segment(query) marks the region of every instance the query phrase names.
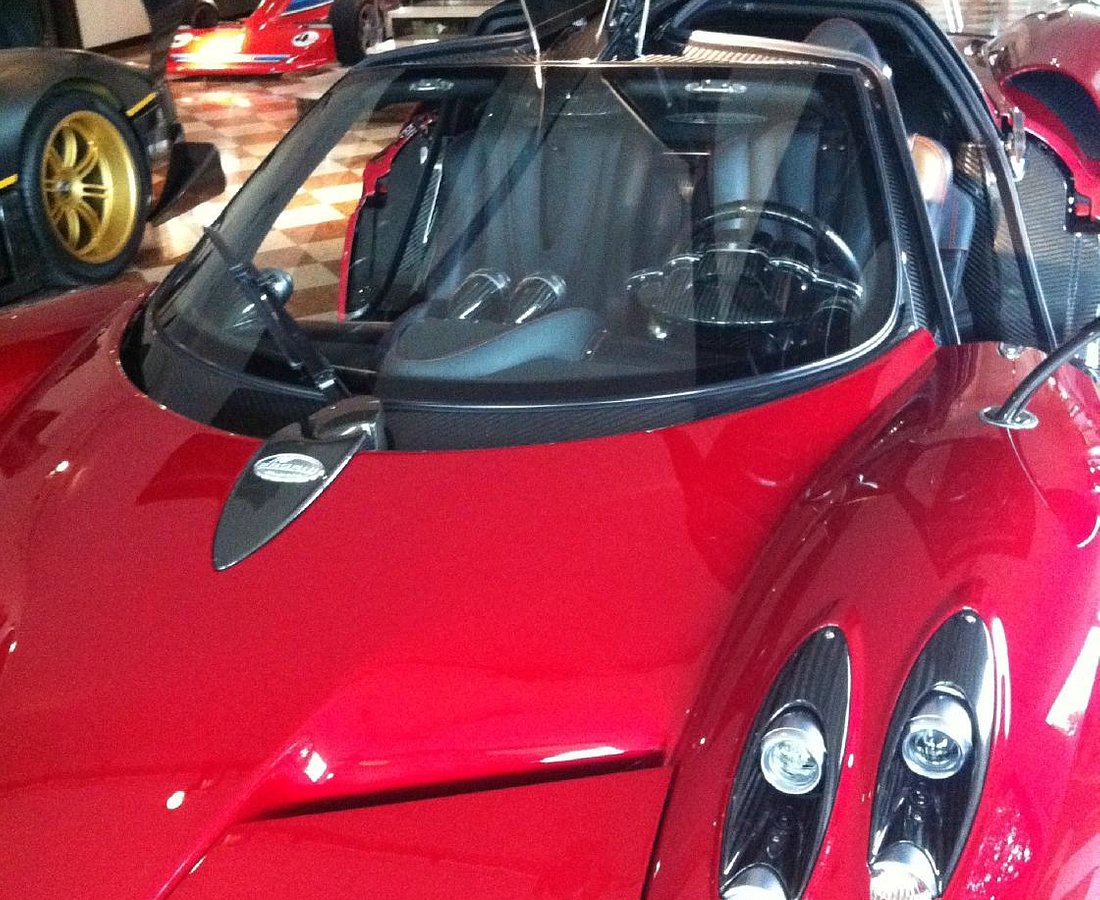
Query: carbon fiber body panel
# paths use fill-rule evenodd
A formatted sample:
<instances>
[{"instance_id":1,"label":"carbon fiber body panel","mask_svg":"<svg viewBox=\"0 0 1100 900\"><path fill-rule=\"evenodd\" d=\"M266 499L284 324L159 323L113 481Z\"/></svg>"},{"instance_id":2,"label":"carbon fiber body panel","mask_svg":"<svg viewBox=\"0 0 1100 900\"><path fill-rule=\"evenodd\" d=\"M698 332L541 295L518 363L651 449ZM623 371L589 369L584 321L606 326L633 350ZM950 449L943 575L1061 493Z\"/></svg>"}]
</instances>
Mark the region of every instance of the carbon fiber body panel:
<instances>
[{"instance_id":1,"label":"carbon fiber body panel","mask_svg":"<svg viewBox=\"0 0 1100 900\"><path fill-rule=\"evenodd\" d=\"M1066 205L1068 179L1054 153L1038 141L1031 140L1029 144L1026 176L1018 186L1023 211L1035 262L1059 342L1064 340L1100 313L1100 238L1097 234L1073 233L1066 226Z\"/></svg>"}]
</instances>

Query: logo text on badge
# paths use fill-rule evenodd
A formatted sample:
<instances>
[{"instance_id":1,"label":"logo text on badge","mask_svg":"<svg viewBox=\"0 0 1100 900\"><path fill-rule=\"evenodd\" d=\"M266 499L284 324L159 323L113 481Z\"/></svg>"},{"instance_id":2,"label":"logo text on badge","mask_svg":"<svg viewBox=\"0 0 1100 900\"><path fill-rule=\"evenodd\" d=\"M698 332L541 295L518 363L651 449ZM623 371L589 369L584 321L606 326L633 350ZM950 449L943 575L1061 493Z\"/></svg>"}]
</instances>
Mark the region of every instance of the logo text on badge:
<instances>
[{"instance_id":1,"label":"logo text on badge","mask_svg":"<svg viewBox=\"0 0 1100 900\"><path fill-rule=\"evenodd\" d=\"M323 478L326 473L324 465L314 457L298 453L277 453L260 459L252 465L255 476L267 481L279 483L308 483Z\"/></svg>"}]
</instances>

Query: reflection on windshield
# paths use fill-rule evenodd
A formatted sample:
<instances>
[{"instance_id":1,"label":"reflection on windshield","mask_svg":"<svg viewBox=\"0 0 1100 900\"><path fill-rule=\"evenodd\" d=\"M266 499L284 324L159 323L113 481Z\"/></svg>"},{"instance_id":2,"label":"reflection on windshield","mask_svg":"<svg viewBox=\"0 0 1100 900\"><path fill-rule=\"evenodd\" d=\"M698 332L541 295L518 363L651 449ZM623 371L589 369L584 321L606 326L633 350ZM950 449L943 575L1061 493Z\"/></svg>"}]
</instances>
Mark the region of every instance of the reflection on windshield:
<instances>
[{"instance_id":1,"label":"reflection on windshield","mask_svg":"<svg viewBox=\"0 0 1100 900\"><path fill-rule=\"evenodd\" d=\"M995 34L1006 26L1027 15L1049 9L1052 3L1046 0L971 0L920 0L922 4L942 28L949 32L958 33Z\"/></svg>"},{"instance_id":2,"label":"reflection on windshield","mask_svg":"<svg viewBox=\"0 0 1100 900\"><path fill-rule=\"evenodd\" d=\"M384 70L354 74L287 141L231 206L220 229L234 252L253 259L258 274L292 322L333 364L350 390L404 398L521 402L610 398L689 388L781 371L845 354L881 335L896 313L895 259L872 119L852 73L800 69L543 65L541 82L532 67ZM161 304L157 321L168 338L222 370L308 388L257 304L235 288L224 257L199 250L188 278ZM329 192L337 172L354 173L351 192L345 183L322 238L339 251L339 263L323 266L279 242L285 223L296 219L296 194Z\"/></svg>"}]
</instances>

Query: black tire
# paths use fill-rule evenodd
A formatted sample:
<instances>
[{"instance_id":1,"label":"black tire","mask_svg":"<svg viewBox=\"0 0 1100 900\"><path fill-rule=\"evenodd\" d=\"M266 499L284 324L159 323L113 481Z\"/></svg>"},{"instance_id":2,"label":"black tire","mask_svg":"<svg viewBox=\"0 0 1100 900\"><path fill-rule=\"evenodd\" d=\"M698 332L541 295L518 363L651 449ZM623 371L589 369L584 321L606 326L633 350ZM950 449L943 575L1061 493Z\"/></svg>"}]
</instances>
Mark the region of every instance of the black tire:
<instances>
[{"instance_id":1,"label":"black tire","mask_svg":"<svg viewBox=\"0 0 1100 900\"><path fill-rule=\"evenodd\" d=\"M117 277L131 262L140 245L149 210L151 190L147 156L128 120L100 97L82 90L67 90L47 95L37 106L24 133L20 166L20 185L31 231L42 257L42 268L51 284L61 288L107 281ZM85 146L84 160L94 157L102 160L86 175L71 179L48 179L47 160L51 140L60 140L58 130L73 122L89 123L99 130ZM100 223L106 230L82 247L79 238L66 243L60 232L70 223L65 212L57 226L51 222L51 209L56 214L59 203L68 203L71 196L74 203L100 212ZM96 234L83 218L73 211L79 229ZM104 147L103 155L88 153L88 144ZM52 161L60 158L56 152L48 156ZM63 183L71 186L67 191L60 187ZM112 200L98 199L109 194Z\"/></svg>"},{"instance_id":2,"label":"black tire","mask_svg":"<svg viewBox=\"0 0 1100 900\"><path fill-rule=\"evenodd\" d=\"M383 13L376 0L334 0L329 15L329 22L332 28L335 52L338 60L342 65L351 66L362 60L367 49L385 38L385 30Z\"/></svg>"},{"instance_id":3,"label":"black tire","mask_svg":"<svg viewBox=\"0 0 1100 900\"><path fill-rule=\"evenodd\" d=\"M190 26L195 29L205 29L217 26L221 18L221 14L218 5L212 0L196 0L190 14L189 19Z\"/></svg>"}]
</instances>

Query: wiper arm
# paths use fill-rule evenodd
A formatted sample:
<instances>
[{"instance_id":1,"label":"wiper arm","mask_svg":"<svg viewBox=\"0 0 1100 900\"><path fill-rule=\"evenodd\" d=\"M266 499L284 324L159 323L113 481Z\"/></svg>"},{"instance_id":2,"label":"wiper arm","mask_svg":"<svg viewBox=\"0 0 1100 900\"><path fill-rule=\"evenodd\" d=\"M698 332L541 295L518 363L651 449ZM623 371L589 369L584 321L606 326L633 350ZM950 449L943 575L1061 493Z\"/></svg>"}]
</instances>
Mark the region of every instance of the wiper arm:
<instances>
[{"instance_id":1,"label":"wiper arm","mask_svg":"<svg viewBox=\"0 0 1100 900\"><path fill-rule=\"evenodd\" d=\"M259 310L271 335L287 363L296 371L304 372L318 390L331 402L348 397L350 393L338 378L334 367L317 349L290 314L275 299L260 273L250 261L235 254L221 234L211 226L205 226L203 232L228 265L228 270L244 297Z\"/></svg>"}]
</instances>

